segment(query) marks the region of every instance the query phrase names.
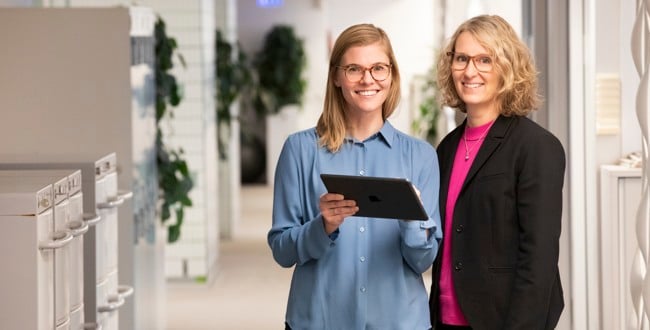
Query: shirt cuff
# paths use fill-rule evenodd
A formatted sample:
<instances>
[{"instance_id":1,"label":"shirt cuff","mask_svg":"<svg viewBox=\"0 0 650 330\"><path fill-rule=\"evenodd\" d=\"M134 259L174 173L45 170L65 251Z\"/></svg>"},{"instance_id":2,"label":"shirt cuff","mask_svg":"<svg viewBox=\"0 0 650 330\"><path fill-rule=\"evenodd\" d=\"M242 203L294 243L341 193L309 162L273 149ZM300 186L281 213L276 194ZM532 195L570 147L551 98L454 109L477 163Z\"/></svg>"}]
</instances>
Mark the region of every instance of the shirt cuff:
<instances>
[{"instance_id":1,"label":"shirt cuff","mask_svg":"<svg viewBox=\"0 0 650 330\"><path fill-rule=\"evenodd\" d=\"M436 226L435 222L431 219L425 221L400 221L399 225L403 235L404 242L410 245L409 243L416 243L425 242L435 235L432 234L436 231ZM431 235L427 236L427 229L429 229L430 234Z\"/></svg>"}]
</instances>

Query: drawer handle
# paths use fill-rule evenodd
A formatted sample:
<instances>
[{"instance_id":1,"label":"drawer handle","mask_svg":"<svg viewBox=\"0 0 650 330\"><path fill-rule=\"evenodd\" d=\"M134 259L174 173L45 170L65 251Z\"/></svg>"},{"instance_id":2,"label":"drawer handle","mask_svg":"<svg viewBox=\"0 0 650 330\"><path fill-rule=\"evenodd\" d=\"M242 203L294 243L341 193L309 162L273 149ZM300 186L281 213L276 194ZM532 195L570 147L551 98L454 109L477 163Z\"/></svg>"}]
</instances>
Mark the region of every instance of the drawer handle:
<instances>
[{"instance_id":1,"label":"drawer handle","mask_svg":"<svg viewBox=\"0 0 650 330\"><path fill-rule=\"evenodd\" d=\"M97 206L98 209L110 209L115 208L124 203L124 199L119 196L119 195L115 197L115 198L103 203L98 203Z\"/></svg>"},{"instance_id":2,"label":"drawer handle","mask_svg":"<svg viewBox=\"0 0 650 330\"><path fill-rule=\"evenodd\" d=\"M124 199L124 200L131 199L133 196L133 192L131 191L118 190L118 197Z\"/></svg>"},{"instance_id":3,"label":"drawer handle","mask_svg":"<svg viewBox=\"0 0 650 330\"><path fill-rule=\"evenodd\" d=\"M113 312L114 311L120 308L125 302L125 301L122 297L118 295L115 295L108 298L108 304L103 306L99 306L98 308L98 312L103 313Z\"/></svg>"},{"instance_id":4,"label":"drawer handle","mask_svg":"<svg viewBox=\"0 0 650 330\"><path fill-rule=\"evenodd\" d=\"M82 325L82 329L85 330L87 329L92 330L102 330L102 325L98 323L93 322L91 323L85 323Z\"/></svg>"},{"instance_id":5,"label":"drawer handle","mask_svg":"<svg viewBox=\"0 0 650 330\"><path fill-rule=\"evenodd\" d=\"M118 296L122 298L126 298L130 296L134 293L134 289L132 286L124 285L118 285L117 294Z\"/></svg>"},{"instance_id":6,"label":"drawer handle","mask_svg":"<svg viewBox=\"0 0 650 330\"><path fill-rule=\"evenodd\" d=\"M68 226L74 238L75 237L85 234L88 231L89 227L88 223L84 221L80 221L74 220L76 221L71 221Z\"/></svg>"},{"instance_id":7,"label":"drawer handle","mask_svg":"<svg viewBox=\"0 0 650 330\"><path fill-rule=\"evenodd\" d=\"M103 219L101 217L101 216L97 214L88 213L84 213L83 216L83 221L89 225L89 226L93 226Z\"/></svg>"},{"instance_id":8,"label":"drawer handle","mask_svg":"<svg viewBox=\"0 0 650 330\"><path fill-rule=\"evenodd\" d=\"M46 242L39 243L39 249L42 250L58 249L65 246L73 240L74 236L68 231L58 231L54 233L54 240Z\"/></svg>"}]
</instances>

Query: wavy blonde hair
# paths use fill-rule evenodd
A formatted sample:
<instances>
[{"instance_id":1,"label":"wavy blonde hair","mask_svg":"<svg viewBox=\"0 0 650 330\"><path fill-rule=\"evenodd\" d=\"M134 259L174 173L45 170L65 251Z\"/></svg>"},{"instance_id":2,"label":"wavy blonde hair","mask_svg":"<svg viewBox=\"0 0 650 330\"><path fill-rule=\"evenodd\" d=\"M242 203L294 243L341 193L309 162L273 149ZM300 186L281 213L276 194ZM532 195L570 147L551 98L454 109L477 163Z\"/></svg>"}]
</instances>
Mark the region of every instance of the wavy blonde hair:
<instances>
[{"instance_id":1,"label":"wavy blonde hair","mask_svg":"<svg viewBox=\"0 0 650 330\"><path fill-rule=\"evenodd\" d=\"M335 83L338 67L345 52L350 48L360 46L365 46L377 43L381 45L389 59L391 66L391 78L392 82L386 99L382 106L382 116L384 121L393 113L399 102L401 94L400 83L400 73L390 41L384 30L371 24L358 24L349 27L341 33L335 42L330 56L329 69L323 111L319 117L316 129L319 136L319 144L326 147L331 152L337 152L343 143L346 133L346 103L341 90Z\"/></svg>"},{"instance_id":2,"label":"wavy blonde hair","mask_svg":"<svg viewBox=\"0 0 650 330\"><path fill-rule=\"evenodd\" d=\"M524 116L537 109L541 104L541 99L537 92L538 84L537 76L538 72L535 66L533 58L528 48L521 40L507 21L496 15L482 15L471 18L460 25L439 54L437 65L437 83L440 93L440 103L467 112L466 105L457 93L452 76L451 63L451 57L446 54L450 52L454 52L457 39L461 33L468 32L486 49L494 60L493 72L500 76L500 85L497 91L497 101L500 114L505 116L518 115Z\"/></svg>"}]
</instances>

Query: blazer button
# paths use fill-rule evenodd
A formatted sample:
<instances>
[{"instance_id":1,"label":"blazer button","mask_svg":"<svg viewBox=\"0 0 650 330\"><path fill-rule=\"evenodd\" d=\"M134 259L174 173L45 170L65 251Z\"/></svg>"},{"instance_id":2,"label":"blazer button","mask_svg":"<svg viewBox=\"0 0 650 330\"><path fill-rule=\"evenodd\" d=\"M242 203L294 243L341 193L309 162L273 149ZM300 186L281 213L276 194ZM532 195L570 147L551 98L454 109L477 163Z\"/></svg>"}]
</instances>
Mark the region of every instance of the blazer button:
<instances>
[{"instance_id":1,"label":"blazer button","mask_svg":"<svg viewBox=\"0 0 650 330\"><path fill-rule=\"evenodd\" d=\"M456 229L456 232L459 233L463 232L464 228L464 226L462 225L458 225Z\"/></svg>"},{"instance_id":2,"label":"blazer button","mask_svg":"<svg viewBox=\"0 0 650 330\"><path fill-rule=\"evenodd\" d=\"M454 265L456 266L454 267L456 271L458 271L462 270L463 266L462 262L458 262Z\"/></svg>"}]
</instances>

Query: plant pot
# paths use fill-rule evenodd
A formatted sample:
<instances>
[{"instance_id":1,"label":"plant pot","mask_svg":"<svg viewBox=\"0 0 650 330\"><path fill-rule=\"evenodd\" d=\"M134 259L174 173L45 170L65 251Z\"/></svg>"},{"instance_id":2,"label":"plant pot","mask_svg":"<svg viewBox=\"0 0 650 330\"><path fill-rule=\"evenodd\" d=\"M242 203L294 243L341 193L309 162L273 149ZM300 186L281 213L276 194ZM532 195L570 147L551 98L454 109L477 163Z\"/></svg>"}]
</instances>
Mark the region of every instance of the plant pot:
<instances>
[{"instance_id":1,"label":"plant pot","mask_svg":"<svg viewBox=\"0 0 650 330\"><path fill-rule=\"evenodd\" d=\"M266 154L264 146L260 138L252 134L241 132L240 135L241 182L245 184L250 183L259 183L266 167Z\"/></svg>"},{"instance_id":2,"label":"plant pot","mask_svg":"<svg viewBox=\"0 0 650 330\"><path fill-rule=\"evenodd\" d=\"M270 115L267 115L266 125L266 148L268 157L267 158L266 177L267 185L273 186L274 182L275 171L279 156L283 145L288 136L298 130L298 124L299 105L287 105L282 107L278 113Z\"/></svg>"}]
</instances>

